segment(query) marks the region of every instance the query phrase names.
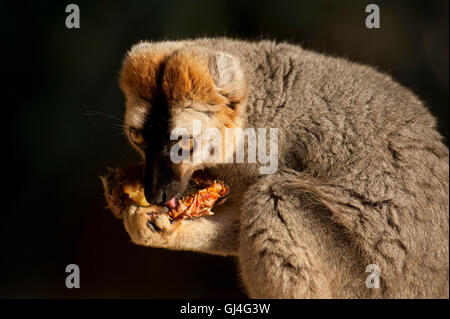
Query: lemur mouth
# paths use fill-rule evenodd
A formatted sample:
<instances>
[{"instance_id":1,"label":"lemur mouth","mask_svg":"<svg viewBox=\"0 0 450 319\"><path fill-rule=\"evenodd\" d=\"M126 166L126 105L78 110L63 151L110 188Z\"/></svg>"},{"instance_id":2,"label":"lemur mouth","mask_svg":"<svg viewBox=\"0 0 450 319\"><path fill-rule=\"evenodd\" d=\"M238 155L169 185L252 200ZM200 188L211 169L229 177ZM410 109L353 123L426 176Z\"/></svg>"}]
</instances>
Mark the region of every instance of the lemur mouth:
<instances>
[{"instance_id":1,"label":"lemur mouth","mask_svg":"<svg viewBox=\"0 0 450 319\"><path fill-rule=\"evenodd\" d=\"M224 203L228 196L229 192L229 187L223 182L211 176L200 170L198 170L192 175L187 188L183 194L172 197L166 204L169 209L169 216L173 219L184 219L203 216L213 215L212 209L213 207Z\"/></svg>"},{"instance_id":2,"label":"lemur mouth","mask_svg":"<svg viewBox=\"0 0 450 319\"><path fill-rule=\"evenodd\" d=\"M105 191L105 196L109 207L116 217L123 218L123 216L131 205L144 208L153 214L167 214L171 221L187 219L197 217L213 215L212 208L225 202L229 193L229 186L223 182L202 171L196 171L192 176L185 192L172 198L163 206L156 205L148 203L144 194L144 189L142 179L143 165L130 165L117 169L109 169L108 175L102 176L102 180Z\"/></svg>"},{"instance_id":3,"label":"lemur mouth","mask_svg":"<svg viewBox=\"0 0 450 319\"><path fill-rule=\"evenodd\" d=\"M184 199L189 196L194 196L200 193L201 189L199 186L198 180L199 176L205 176L205 173L200 170L194 172L193 176L189 181L189 183L186 189L182 194L178 194L173 197L168 201L164 204L171 210L176 210L180 205L180 200L182 203ZM223 204L227 199L229 195L229 191L221 192L221 196L217 200L214 205L215 206ZM207 181L216 181L216 183L220 183L221 187L228 187L225 183L219 180L211 175L207 175L208 177ZM216 190L217 193L217 187ZM209 191L215 191L214 190Z\"/></svg>"},{"instance_id":4,"label":"lemur mouth","mask_svg":"<svg viewBox=\"0 0 450 319\"><path fill-rule=\"evenodd\" d=\"M178 196L174 196L172 199L167 202L167 206L171 209L176 209L178 206L177 201L177 197L180 197Z\"/></svg>"}]
</instances>

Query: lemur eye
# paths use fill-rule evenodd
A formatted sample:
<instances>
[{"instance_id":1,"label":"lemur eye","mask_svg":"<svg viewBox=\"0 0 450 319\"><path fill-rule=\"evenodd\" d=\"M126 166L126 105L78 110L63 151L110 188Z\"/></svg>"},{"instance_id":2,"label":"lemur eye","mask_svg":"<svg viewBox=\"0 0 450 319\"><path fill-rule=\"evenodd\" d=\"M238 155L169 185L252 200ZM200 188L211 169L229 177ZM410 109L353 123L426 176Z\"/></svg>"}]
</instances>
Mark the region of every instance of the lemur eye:
<instances>
[{"instance_id":1,"label":"lemur eye","mask_svg":"<svg viewBox=\"0 0 450 319\"><path fill-rule=\"evenodd\" d=\"M142 145L146 143L145 142L143 135L135 129L133 128L132 127L129 131L129 135L132 142L138 145Z\"/></svg>"},{"instance_id":2,"label":"lemur eye","mask_svg":"<svg viewBox=\"0 0 450 319\"><path fill-rule=\"evenodd\" d=\"M178 144L182 150L189 151L193 150L194 146L195 146L195 142L194 138L189 138L187 139L183 139L179 140Z\"/></svg>"}]
</instances>

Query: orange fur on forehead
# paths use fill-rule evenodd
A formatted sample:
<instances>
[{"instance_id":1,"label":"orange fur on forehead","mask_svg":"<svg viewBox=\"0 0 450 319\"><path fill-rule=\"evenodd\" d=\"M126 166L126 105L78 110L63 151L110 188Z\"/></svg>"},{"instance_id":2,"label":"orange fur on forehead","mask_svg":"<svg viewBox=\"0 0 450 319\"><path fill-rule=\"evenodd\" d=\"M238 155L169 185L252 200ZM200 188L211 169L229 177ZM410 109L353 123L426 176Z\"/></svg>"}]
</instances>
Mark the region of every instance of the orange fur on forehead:
<instances>
[{"instance_id":1,"label":"orange fur on forehead","mask_svg":"<svg viewBox=\"0 0 450 319\"><path fill-rule=\"evenodd\" d=\"M227 99L216 90L214 82L209 70L208 63L209 61L207 56L197 52L191 51L178 51L166 61L162 77L162 83L161 88L164 95L168 102L180 102L189 100L214 105L223 105L227 103Z\"/></svg>"},{"instance_id":2,"label":"orange fur on forehead","mask_svg":"<svg viewBox=\"0 0 450 319\"><path fill-rule=\"evenodd\" d=\"M157 50L147 50L149 51L142 50L141 52L135 53L132 52L128 54L124 61L121 71L120 81L120 85L125 94L135 94L150 100L157 94L158 88L158 80L162 67L164 59L169 55L169 51Z\"/></svg>"},{"instance_id":3,"label":"orange fur on forehead","mask_svg":"<svg viewBox=\"0 0 450 319\"><path fill-rule=\"evenodd\" d=\"M134 96L147 99L153 101L156 96L160 96L165 100L167 107L173 107L191 101L213 106L216 119L220 119L225 127L238 127L238 107L245 97L246 89L237 92L227 92L216 87L209 66L211 54L200 48L183 48L178 44L156 46L158 45L144 45L133 48L127 55L121 70L120 85L127 98Z\"/></svg>"}]
</instances>

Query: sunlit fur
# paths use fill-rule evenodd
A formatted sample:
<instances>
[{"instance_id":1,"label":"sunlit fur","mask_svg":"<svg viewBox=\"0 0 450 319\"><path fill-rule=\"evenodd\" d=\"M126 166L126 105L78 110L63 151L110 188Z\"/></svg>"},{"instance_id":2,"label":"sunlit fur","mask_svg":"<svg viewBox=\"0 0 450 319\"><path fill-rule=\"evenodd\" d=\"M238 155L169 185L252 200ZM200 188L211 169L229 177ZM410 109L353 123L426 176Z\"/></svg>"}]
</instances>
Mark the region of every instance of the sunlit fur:
<instances>
[{"instance_id":1,"label":"sunlit fur","mask_svg":"<svg viewBox=\"0 0 450 319\"><path fill-rule=\"evenodd\" d=\"M170 115L170 127L189 126L193 119L201 120L203 127L230 127L279 128L279 170L274 174L262 177L253 164L232 164L216 165L210 170L231 186L230 197L224 205L214 208L215 215L172 224L160 219L161 232L152 232L147 226L147 218L144 212L132 210L125 217L125 227L135 243L150 246L236 256L244 284L249 295L258 298L449 298L449 259L448 250L449 175L448 150L436 129L436 121L418 98L387 75L366 66L308 51L298 46L267 41L249 42L224 39L200 39L178 42L141 43L133 47L125 59L121 73L121 87L126 97L125 125L139 130L144 126L155 95L163 96ZM370 264L377 264L381 271L380 288L367 289L365 268ZM179 167L180 174L198 168L187 164Z\"/></svg>"}]
</instances>

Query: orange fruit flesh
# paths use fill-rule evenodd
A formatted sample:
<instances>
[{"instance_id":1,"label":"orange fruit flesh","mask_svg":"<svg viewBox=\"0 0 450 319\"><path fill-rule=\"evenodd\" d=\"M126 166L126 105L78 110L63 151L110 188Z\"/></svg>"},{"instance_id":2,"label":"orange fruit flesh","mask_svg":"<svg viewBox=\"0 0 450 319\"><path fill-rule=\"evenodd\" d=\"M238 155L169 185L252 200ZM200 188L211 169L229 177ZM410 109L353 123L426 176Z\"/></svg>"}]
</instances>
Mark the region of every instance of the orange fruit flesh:
<instances>
[{"instance_id":1,"label":"orange fruit flesh","mask_svg":"<svg viewBox=\"0 0 450 319\"><path fill-rule=\"evenodd\" d=\"M228 194L230 188L221 181L205 179L203 176L197 176L192 179L199 186L207 186L199 190L196 194L186 196L183 200L178 200L176 208L173 208L167 213L171 219L183 219L208 215L213 215L212 208L219 198L223 197ZM127 184L123 186L123 190L131 200L140 206L147 207L152 205L147 202L144 193L144 188L139 184Z\"/></svg>"}]
</instances>

